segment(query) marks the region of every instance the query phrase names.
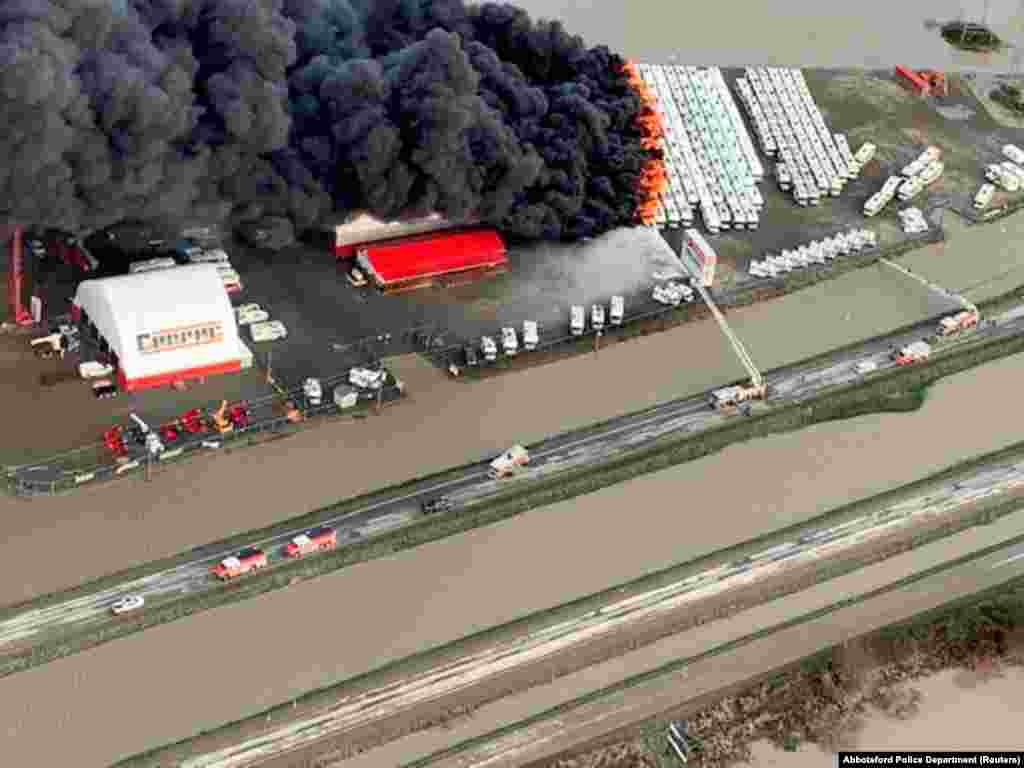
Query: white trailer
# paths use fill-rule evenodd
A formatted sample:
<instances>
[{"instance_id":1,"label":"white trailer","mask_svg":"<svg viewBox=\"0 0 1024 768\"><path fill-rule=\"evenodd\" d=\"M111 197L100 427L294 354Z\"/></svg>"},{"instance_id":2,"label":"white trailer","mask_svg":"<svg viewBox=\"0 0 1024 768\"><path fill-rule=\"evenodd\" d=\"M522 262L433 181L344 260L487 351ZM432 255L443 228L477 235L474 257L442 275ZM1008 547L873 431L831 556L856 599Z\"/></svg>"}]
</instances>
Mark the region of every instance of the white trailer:
<instances>
[{"instance_id":1,"label":"white trailer","mask_svg":"<svg viewBox=\"0 0 1024 768\"><path fill-rule=\"evenodd\" d=\"M539 331L537 321L527 321L523 322L523 346L525 351L532 351L536 349L539 343Z\"/></svg>"},{"instance_id":2,"label":"white trailer","mask_svg":"<svg viewBox=\"0 0 1024 768\"><path fill-rule=\"evenodd\" d=\"M624 297L617 295L611 297L610 312L610 321L612 325L617 326L622 324L624 317Z\"/></svg>"},{"instance_id":3,"label":"white trailer","mask_svg":"<svg viewBox=\"0 0 1024 768\"><path fill-rule=\"evenodd\" d=\"M583 334L585 330L585 318L584 307L577 305L572 305L570 313L570 327L571 335L575 336L579 336Z\"/></svg>"}]
</instances>

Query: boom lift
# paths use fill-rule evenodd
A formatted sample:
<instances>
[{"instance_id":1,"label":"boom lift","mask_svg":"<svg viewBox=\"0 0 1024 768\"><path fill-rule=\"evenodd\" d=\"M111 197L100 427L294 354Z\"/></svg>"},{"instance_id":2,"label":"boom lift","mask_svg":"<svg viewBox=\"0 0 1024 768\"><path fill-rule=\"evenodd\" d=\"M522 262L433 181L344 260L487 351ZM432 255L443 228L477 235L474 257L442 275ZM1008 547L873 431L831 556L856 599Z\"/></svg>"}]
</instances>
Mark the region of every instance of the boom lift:
<instances>
[{"instance_id":1,"label":"boom lift","mask_svg":"<svg viewBox=\"0 0 1024 768\"><path fill-rule=\"evenodd\" d=\"M214 429L221 434L231 433L234 429L234 425L227 416L228 406L228 401L224 400L218 410L212 413L211 417Z\"/></svg>"},{"instance_id":2,"label":"boom lift","mask_svg":"<svg viewBox=\"0 0 1024 768\"><path fill-rule=\"evenodd\" d=\"M713 391L710 404L717 410L723 412L733 411L739 404L752 400L765 399L767 392L767 386L764 379L739 339L728 325L724 317L718 309L700 280L694 280L693 285L700 293L722 331L731 344L750 377L749 386L738 385L723 388Z\"/></svg>"}]
</instances>

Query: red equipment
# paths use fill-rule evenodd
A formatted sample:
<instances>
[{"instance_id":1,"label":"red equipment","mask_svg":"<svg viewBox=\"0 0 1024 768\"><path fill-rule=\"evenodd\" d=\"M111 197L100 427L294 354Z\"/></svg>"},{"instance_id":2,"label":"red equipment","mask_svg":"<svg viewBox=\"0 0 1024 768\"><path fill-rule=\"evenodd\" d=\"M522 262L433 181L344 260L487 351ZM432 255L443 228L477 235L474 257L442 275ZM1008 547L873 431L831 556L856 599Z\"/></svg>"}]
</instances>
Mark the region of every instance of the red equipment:
<instances>
[{"instance_id":1,"label":"red equipment","mask_svg":"<svg viewBox=\"0 0 1024 768\"><path fill-rule=\"evenodd\" d=\"M159 435L162 441L169 443L176 441L180 435L179 429L176 423L161 425L158 430Z\"/></svg>"},{"instance_id":2,"label":"red equipment","mask_svg":"<svg viewBox=\"0 0 1024 768\"><path fill-rule=\"evenodd\" d=\"M23 301L24 254L23 249L24 232L22 226L15 226L10 242L11 256L8 283L8 303L17 325L24 326L32 325L33 321L31 313Z\"/></svg>"},{"instance_id":3,"label":"red equipment","mask_svg":"<svg viewBox=\"0 0 1024 768\"><path fill-rule=\"evenodd\" d=\"M895 68L896 75L904 79L914 91L920 95L927 96L931 94L931 84L912 69L903 65L897 65Z\"/></svg>"},{"instance_id":4,"label":"red equipment","mask_svg":"<svg viewBox=\"0 0 1024 768\"><path fill-rule=\"evenodd\" d=\"M317 527L293 538L285 548L285 555L297 559L309 554L334 549L337 545L337 533L334 529L327 527Z\"/></svg>"},{"instance_id":5,"label":"red equipment","mask_svg":"<svg viewBox=\"0 0 1024 768\"><path fill-rule=\"evenodd\" d=\"M248 403L243 401L232 406L229 410L228 417L233 426L237 429L242 429L249 425L251 415L248 407Z\"/></svg>"},{"instance_id":6,"label":"red equipment","mask_svg":"<svg viewBox=\"0 0 1024 768\"><path fill-rule=\"evenodd\" d=\"M55 236L51 241L52 248L60 260L85 272L94 272L98 267L98 262L88 249L75 236Z\"/></svg>"},{"instance_id":7,"label":"red equipment","mask_svg":"<svg viewBox=\"0 0 1024 768\"><path fill-rule=\"evenodd\" d=\"M180 418L180 425L188 432L194 434L203 433L209 430L203 419L202 411L199 409L193 409L184 413Z\"/></svg>"},{"instance_id":8,"label":"red equipment","mask_svg":"<svg viewBox=\"0 0 1024 768\"><path fill-rule=\"evenodd\" d=\"M211 573L222 580L226 581L268 566L268 560L265 552L253 547L249 547L240 551L237 555L226 558L211 569Z\"/></svg>"},{"instance_id":9,"label":"red equipment","mask_svg":"<svg viewBox=\"0 0 1024 768\"><path fill-rule=\"evenodd\" d=\"M122 427L115 426L105 432L103 436L104 444L117 458L126 457L128 452L124 440Z\"/></svg>"}]
</instances>

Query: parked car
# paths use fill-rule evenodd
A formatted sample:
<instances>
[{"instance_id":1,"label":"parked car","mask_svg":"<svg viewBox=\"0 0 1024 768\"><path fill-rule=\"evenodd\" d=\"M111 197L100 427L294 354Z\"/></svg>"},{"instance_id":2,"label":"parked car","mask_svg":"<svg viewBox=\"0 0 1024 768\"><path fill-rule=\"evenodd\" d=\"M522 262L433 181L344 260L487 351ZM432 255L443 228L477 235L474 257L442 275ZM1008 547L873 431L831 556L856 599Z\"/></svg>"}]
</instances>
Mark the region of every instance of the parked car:
<instances>
[{"instance_id":1,"label":"parked car","mask_svg":"<svg viewBox=\"0 0 1024 768\"><path fill-rule=\"evenodd\" d=\"M111 610L114 615L120 615L141 608L145 603L144 598L140 595L129 595L114 603L111 607Z\"/></svg>"},{"instance_id":2,"label":"parked car","mask_svg":"<svg viewBox=\"0 0 1024 768\"><path fill-rule=\"evenodd\" d=\"M471 345L466 345L464 348L465 365L469 367L474 367L479 365L479 356L475 347Z\"/></svg>"},{"instance_id":3,"label":"parked car","mask_svg":"<svg viewBox=\"0 0 1024 768\"><path fill-rule=\"evenodd\" d=\"M256 304L250 304L236 309L236 317L238 325L244 325L256 323L262 323L269 320L269 313L261 308Z\"/></svg>"},{"instance_id":4,"label":"parked car","mask_svg":"<svg viewBox=\"0 0 1024 768\"><path fill-rule=\"evenodd\" d=\"M250 325L250 332L253 342L263 342L283 339L287 337L287 329L281 321L273 320L275 321L258 322Z\"/></svg>"}]
</instances>

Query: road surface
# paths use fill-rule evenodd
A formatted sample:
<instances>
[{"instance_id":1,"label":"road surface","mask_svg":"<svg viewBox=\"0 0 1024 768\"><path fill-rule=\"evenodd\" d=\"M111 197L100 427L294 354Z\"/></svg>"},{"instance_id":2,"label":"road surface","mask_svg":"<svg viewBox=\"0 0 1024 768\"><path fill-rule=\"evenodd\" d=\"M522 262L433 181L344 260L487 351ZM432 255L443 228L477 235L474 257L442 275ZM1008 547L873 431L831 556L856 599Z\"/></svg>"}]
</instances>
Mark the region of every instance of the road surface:
<instances>
[{"instance_id":1,"label":"road surface","mask_svg":"<svg viewBox=\"0 0 1024 768\"><path fill-rule=\"evenodd\" d=\"M468 466L443 483L423 484L409 492L397 494L341 516L326 515L317 524L336 526L342 547L397 528L417 518L421 502L445 494L458 504L478 500L514 483L605 459L641 446L667 434L684 430L695 433L736 417L724 416L710 410L706 394L665 403L641 412L550 439L530 447L531 465L515 479L496 481L487 477L487 461ZM0 623L0 648L17 642L20 647L45 640L64 633L99 626L111 620L110 607L127 594L141 594L150 606L211 589L220 585L209 573L210 567L234 551L222 551L213 545L198 550L190 562L106 589L43 608L22 612ZM901 334L872 340L814 365L794 365L766 374L771 404L781 405L808 398L821 388L857 380L856 362L873 360L881 371L894 365L889 357L889 350L918 339L935 328L932 320ZM1019 307L988 321L967 339L1005 337L1024 332L1024 315ZM302 528L249 544L265 549L272 564L283 559L282 549Z\"/></svg>"},{"instance_id":2,"label":"road surface","mask_svg":"<svg viewBox=\"0 0 1024 768\"><path fill-rule=\"evenodd\" d=\"M938 524L983 499L1024 488L1024 461L1013 465L984 467L968 477L950 481L934 490L827 529L807 530L791 540L775 544L759 552L656 589L607 604L587 614L493 645L405 680L347 698L313 718L295 721L251 740L184 763L182 768L253 768L282 753L298 751L330 736L336 737L404 713L413 720L415 707L444 701L451 710L460 706L460 697L489 680L552 659L610 634L626 632L640 623L662 622L676 612L713 613L711 609L697 606L728 591L774 577L793 579L826 559L832 564L842 559L859 563L876 550L881 540L901 531L918 530L923 523Z\"/></svg>"}]
</instances>

